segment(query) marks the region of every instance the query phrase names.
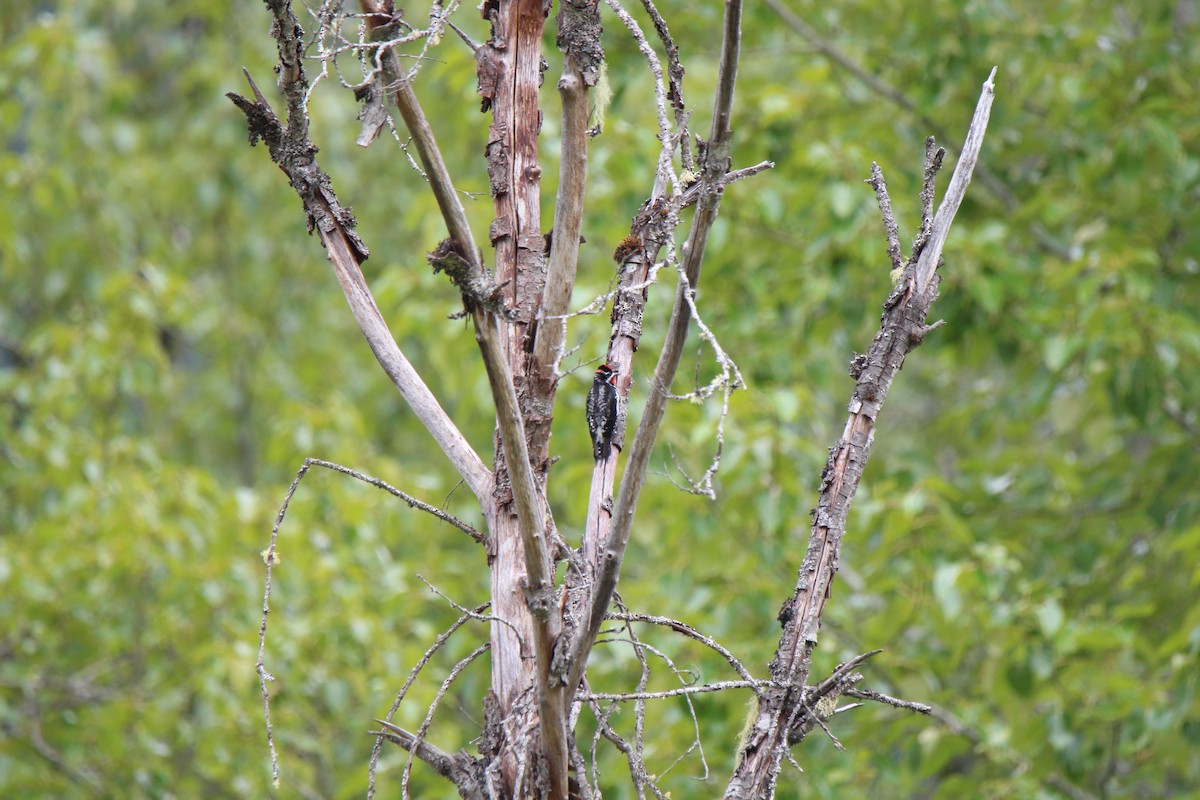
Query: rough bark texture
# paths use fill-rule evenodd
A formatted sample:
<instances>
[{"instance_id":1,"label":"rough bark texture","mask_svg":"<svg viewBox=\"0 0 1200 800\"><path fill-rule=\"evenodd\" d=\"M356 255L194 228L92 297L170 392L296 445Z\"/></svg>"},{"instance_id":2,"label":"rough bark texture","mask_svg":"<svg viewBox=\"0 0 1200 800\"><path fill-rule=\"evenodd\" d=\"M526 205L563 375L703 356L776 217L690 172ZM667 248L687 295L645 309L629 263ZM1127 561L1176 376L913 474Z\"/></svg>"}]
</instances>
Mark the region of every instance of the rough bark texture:
<instances>
[{"instance_id":1,"label":"rough bark texture","mask_svg":"<svg viewBox=\"0 0 1200 800\"><path fill-rule=\"evenodd\" d=\"M807 685L824 609L837 571L847 515L870 452L879 413L892 382L908 355L934 327L924 324L929 310L937 297L942 246L967 187L981 147L994 93L993 74L986 81L968 132L966 145L936 216L932 214L933 178L943 154L934 150L932 139L927 141L922 224L910 258L900 269L896 287L885 302L879 330L866 354L854 356L849 371L856 382L843 435L832 449L821 477L818 503L812 514L809 543L792 597L784 603L778 618L783 628L778 650L770 665L772 682L778 687L760 695L758 709L747 731L735 771L724 793L725 800L750 800L774 796L779 767L786 748L803 737L803 728L821 717L815 690ZM873 164L872 177L884 221L890 261L897 264L895 224L881 170Z\"/></svg>"},{"instance_id":2,"label":"rough bark texture","mask_svg":"<svg viewBox=\"0 0 1200 800\"><path fill-rule=\"evenodd\" d=\"M482 110L492 112L485 154L495 215L488 234L495 251L496 278L514 318L501 329L501 340L516 391L535 480L543 488L548 468L548 444L554 399L532 390L528 378L535 326L546 278L545 240L540 221L540 167L538 161L538 137L542 117L537 102L545 65L541 55L541 38L548 7L542 0L488 0L480 10L491 26L491 38L476 50ZM497 750L489 755L498 766L503 796L566 797L566 750L541 756L544 743L534 734L538 723L564 719L562 692L548 692L550 660L535 659L530 647L535 629L527 596L526 556L519 529L500 435L496 435L496 497L491 524L493 547L491 562L493 612L499 619L491 624L493 702L487 703L485 723ZM556 637L560 619L543 601L539 609ZM549 738L565 743L565 728ZM543 503L537 521L545 520L547 511Z\"/></svg>"}]
</instances>

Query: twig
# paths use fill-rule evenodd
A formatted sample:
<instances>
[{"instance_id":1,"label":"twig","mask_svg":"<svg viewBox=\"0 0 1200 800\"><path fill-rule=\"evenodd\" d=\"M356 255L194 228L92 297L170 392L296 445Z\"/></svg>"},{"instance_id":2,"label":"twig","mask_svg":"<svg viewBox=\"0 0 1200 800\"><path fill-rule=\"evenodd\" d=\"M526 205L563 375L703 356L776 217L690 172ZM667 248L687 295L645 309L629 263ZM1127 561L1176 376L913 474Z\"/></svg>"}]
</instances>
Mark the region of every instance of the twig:
<instances>
[{"instance_id":1,"label":"twig","mask_svg":"<svg viewBox=\"0 0 1200 800\"><path fill-rule=\"evenodd\" d=\"M449 753L426 742L417 742L414 734L388 721L381 719L375 721L385 729L381 731L367 731L381 740L391 741L427 763L444 776L449 777L454 757Z\"/></svg>"},{"instance_id":2,"label":"twig","mask_svg":"<svg viewBox=\"0 0 1200 800\"><path fill-rule=\"evenodd\" d=\"M596 315L604 311L608 303L623 294L643 291L657 282L657 272L666 265L666 261L656 261L651 267L646 280L622 286L597 296L580 308L563 314L556 318L569 319L577 316ZM726 173L725 179L726 184L752 177L775 166L774 162L764 161L749 167L741 168ZM701 194L699 182L692 182L678 197L679 210L696 204ZM543 315L542 319L555 319L553 315Z\"/></svg>"},{"instance_id":3,"label":"twig","mask_svg":"<svg viewBox=\"0 0 1200 800\"><path fill-rule=\"evenodd\" d=\"M686 109L683 91L683 79L685 71L679 59L678 48L666 24L665 20L651 0L642 0L643 6L652 21L658 36L663 45L667 60L667 71L668 85L667 98L670 102L674 111L680 151L681 166L685 172L694 172L695 165L691 150L690 136L687 125L689 114Z\"/></svg>"},{"instance_id":4,"label":"twig","mask_svg":"<svg viewBox=\"0 0 1200 800\"><path fill-rule=\"evenodd\" d=\"M270 699L267 684L276 678L265 669L265 652L273 567L279 563L278 550L278 536L291 501L301 482L312 466L318 466L350 476L387 491L404 500L412 507L427 511L443 521L471 534L479 535L474 529L450 515L411 497L380 480L337 464L318 459L306 458L293 480L277 513L271 533L268 547L262 554L265 566L263 607L259 635L260 640L256 668L259 679L264 708L264 718L271 761L273 783L278 784L280 772L270 716ZM444 643L445 638L440 638L420 662L402 691L402 696L428 658ZM399 705L399 697L388 715L389 720ZM465 617L446 634L446 638L464 622ZM374 765L378 754L372 754L372 779ZM368 794L373 792L373 781Z\"/></svg>"},{"instance_id":5,"label":"twig","mask_svg":"<svg viewBox=\"0 0 1200 800\"><path fill-rule=\"evenodd\" d=\"M645 754L644 737L646 702L644 698L636 698L634 702L634 714L635 718L634 729L633 755L642 769L638 771L645 774ZM639 642L631 624L626 623L625 627L629 642L639 663L640 671L636 692L644 692L648 685L650 674L650 669L642 646ZM640 800L644 800L643 774L635 774L634 778L635 790Z\"/></svg>"},{"instance_id":6,"label":"twig","mask_svg":"<svg viewBox=\"0 0 1200 800\"><path fill-rule=\"evenodd\" d=\"M256 664L256 672L259 677L264 709L264 718L272 770L272 782L275 787L279 786L280 769L273 737L273 729L270 717L270 702L267 683L276 680L265 668L265 648L273 568L279 561L276 551L279 530L285 517L288 506L303 477L308 472L309 466L306 462L301 467L289 488L278 512L272 529L268 549L262 553L265 564L264 595L259 635L259 649Z\"/></svg>"},{"instance_id":7,"label":"twig","mask_svg":"<svg viewBox=\"0 0 1200 800\"><path fill-rule=\"evenodd\" d=\"M872 162L871 177L867 182L871 184L875 190L885 230L888 256L894 270L899 270L904 267L901 260L898 227L895 219L882 170L877 163Z\"/></svg>"},{"instance_id":8,"label":"twig","mask_svg":"<svg viewBox=\"0 0 1200 800\"><path fill-rule=\"evenodd\" d=\"M418 573L416 577L423 583L435 594L444 600L456 610L477 621L486 622L497 622L509 628L513 633L520 645L522 658L528 658L533 656L528 651L520 632L511 622L495 615L485 615L468 609L454 601Z\"/></svg>"},{"instance_id":9,"label":"twig","mask_svg":"<svg viewBox=\"0 0 1200 800\"><path fill-rule=\"evenodd\" d=\"M844 752L846 748L828 727L820 715L804 701L802 701L809 720L821 729L831 741L836 749Z\"/></svg>"},{"instance_id":10,"label":"twig","mask_svg":"<svg viewBox=\"0 0 1200 800\"><path fill-rule=\"evenodd\" d=\"M387 721L381 723L388 725L423 668L427 665L435 653L441 649L453 634L467 622L478 617L480 613L488 608L489 603L485 603L465 613L446 630L440 634L413 667L385 716ZM369 765L368 800L374 798L376 770L382 747L382 739L378 739L372 749Z\"/></svg>"},{"instance_id":11,"label":"twig","mask_svg":"<svg viewBox=\"0 0 1200 800\"><path fill-rule=\"evenodd\" d=\"M664 699L719 692L740 689L751 689L757 691L775 686L772 682L739 680L715 682L696 686L687 686L668 690L649 692L604 693L600 692L589 693L580 695L580 699L589 701L610 700L623 701Z\"/></svg>"},{"instance_id":12,"label":"twig","mask_svg":"<svg viewBox=\"0 0 1200 800\"><path fill-rule=\"evenodd\" d=\"M924 248L927 242L931 231L934 212L935 190L935 179L942 165L945 151L941 148L936 147L935 138L931 136L926 139L925 145L926 149L922 188L920 195L921 211L921 221L918 232L913 245L913 254L918 255Z\"/></svg>"},{"instance_id":13,"label":"twig","mask_svg":"<svg viewBox=\"0 0 1200 800\"><path fill-rule=\"evenodd\" d=\"M654 187L652 198L658 198L665 193L668 185L677 190L679 181L672 164L672 156L674 149L674 142L666 112L667 96L662 67L656 54L638 24L621 5L617 0L605 0L621 22L629 31L640 51L646 59L654 80L655 105L658 128L658 138L660 145Z\"/></svg>"},{"instance_id":14,"label":"twig","mask_svg":"<svg viewBox=\"0 0 1200 800\"><path fill-rule=\"evenodd\" d=\"M335 463L307 457L304 462L305 466L317 466L341 473L383 490L402 500L412 508L428 513L440 520L462 531L480 544L486 544L488 538L473 527L441 509L423 502L379 479Z\"/></svg>"},{"instance_id":15,"label":"twig","mask_svg":"<svg viewBox=\"0 0 1200 800\"><path fill-rule=\"evenodd\" d=\"M724 426L728 416L731 393L739 388L744 388L744 380L736 364L725 352L712 332L703 321L696 306L694 296L685 274L681 273L679 279L683 289L682 295L687 303L688 309L703 341L713 349L715 359L722 372L710 384L689 396L673 397L671 399L708 399L719 387L722 392L722 408L717 423L715 452L703 475L696 481L679 468L689 484L691 492L716 500L712 482L720 466L724 440Z\"/></svg>"},{"instance_id":16,"label":"twig","mask_svg":"<svg viewBox=\"0 0 1200 800\"><path fill-rule=\"evenodd\" d=\"M401 778L401 797L406 799L410 797L408 790L413 759L420 748L431 725L434 712L451 685L461 672L477 658L490 649L490 643L485 642L465 657L455 664L441 684L429 706L426 714L412 740L408 758Z\"/></svg>"},{"instance_id":17,"label":"twig","mask_svg":"<svg viewBox=\"0 0 1200 800\"><path fill-rule=\"evenodd\" d=\"M607 619L644 623L667 627L702 644L722 656L731 666L745 683L759 683L732 652L710 637L681 621L661 616L624 612L611 612L606 615Z\"/></svg>"},{"instance_id":18,"label":"twig","mask_svg":"<svg viewBox=\"0 0 1200 800\"><path fill-rule=\"evenodd\" d=\"M427 742L421 740L415 735L385 720L376 720L384 730L367 732L376 737L377 742L390 741L408 751L411 757L415 756L431 766L439 774L453 782L458 790L461 797L467 800L482 800L494 796L489 792L485 792L484 783L477 765L463 753L451 754Z\"/></svg>"},{"instance_id":19,"label":"twig","mask_svg":"<svg viewBox=\"0 0 1200 800\"><path fill-rule=\"evenodd\" d=\"M839 697L846 693L863 679L862 675L854 671L859 665L883 651L877 649L859 655L841 664L824 680L816 686L805 690L798 705L803 709L804 715L794 719L789 730L787 742L789 746L794 746L804 739L811 728L820 725L823 731L836 740L822 721L838 712L836 705Z\"/></svg>"},{"instance_id":20,"label":"twig","mask_svg":"<svg viewBox=\"0 0 1200 800\"><path fill-rule=\"evenodd\" d=\"M932 707L926 704L907 701L874 691L862 689L851 689L844 692L846 696L873 701L921 714L932 715Z\"/></svg>"},{"instance_id":21,"label":"twig","mask_svg":"<svg viewBox=\"0 0 1200 800\"><path fill-rule=\"evenodd\" d=\"M600 737L606 739L625 755L635 787L649 786L657 800L669 800L658 786L655 778L648 773L644 764L636 757L633 746L617 733L608 721L618 704L614 702L607 712L601 712L594 701L588 704L592 709L597 721L596 731L593 737L592 754L592 774L597 793L598 789L597 749Z\"/></svg>"},{"instance_id":22,"label":"twig","mask_svg":"<svg viewBox=\"0 0 1200 800\"><path fill-rule=\"evenodd\" d=\"M578 748L573 731L574 726L572 724L570 738L572 766L575 771L576 779L580 794L580 800L593 800L593 794L591 785L587 782L587 766Z\"/></svg>"},{"instance_id":23,"label":"twig","mask_svg":"<svg viewBox=\"0 0 1200 800\"><path fill-rule=\"evenodd\" d=\"M687 707L693 728L693 742L670 765L656 773L660 779L666 775L694 751L698 752L703 770L703 775L696 780L709 780L709 768L702 743L699 720L694 705L690 696L684 696L684 701ZM685 686L695 685L696 676L693 671L679 668L675 663L666 653L651 645L641 642L639 647L653 654L663 661L679 681ZM644 707L645 699L637 699L636 704ZM644 691L645 687L639 684L638 691Z\"/></svg>"}]
</instances>

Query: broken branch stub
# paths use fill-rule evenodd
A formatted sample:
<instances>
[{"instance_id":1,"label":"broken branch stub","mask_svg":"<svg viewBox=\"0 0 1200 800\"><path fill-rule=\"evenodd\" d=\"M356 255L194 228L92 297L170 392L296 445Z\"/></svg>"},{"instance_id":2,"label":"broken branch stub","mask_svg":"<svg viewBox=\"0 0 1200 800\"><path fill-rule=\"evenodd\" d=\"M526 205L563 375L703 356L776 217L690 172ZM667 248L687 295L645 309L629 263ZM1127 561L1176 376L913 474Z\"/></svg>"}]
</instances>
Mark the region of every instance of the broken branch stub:
<instances>
[{"instance_id":1,"label":"broken branch stub","mask_svg":"<svg viewBox=\"0 0 1200 800\"><path fill-rule=\"evenodd\" d=\"M447 238L442 240L435 249L426 256L435 273L445 273L462 294L468 313L477 307L485 309L508 321L515 319L516 313L503 302L503 284L497 284L485 273L478 272L456 248L451 239Z\"/></svg>"}]
</instances>

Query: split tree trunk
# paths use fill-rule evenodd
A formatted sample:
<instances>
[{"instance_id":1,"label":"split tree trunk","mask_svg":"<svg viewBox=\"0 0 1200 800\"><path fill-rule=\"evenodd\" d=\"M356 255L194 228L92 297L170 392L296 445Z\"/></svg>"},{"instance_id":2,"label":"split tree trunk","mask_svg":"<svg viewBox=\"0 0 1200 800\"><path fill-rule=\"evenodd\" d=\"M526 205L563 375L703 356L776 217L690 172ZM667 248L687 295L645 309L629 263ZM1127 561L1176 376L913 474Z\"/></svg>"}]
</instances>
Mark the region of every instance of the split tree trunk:
<instances>
[{"instance_id":1,"label":"split tree trunk","mask_svg":"<svg viewBox=\"0 0 1200 800\"><path fill-rule=\"evenodd\" d=\"M545 239L540 218L540 176L538 149L541 115L538 103L545 65L540 48L548 6L540 0L489 0L480 9L491 26L491 38L477 49L479 92L484 110L492 113L486 148L487 169L495 213L488 235L494 250L496 282L502 286L504 303L516 313L510 324L500 326L501 339L520 405L533 474L543 497L549 463L548 452L554 385L529 381L532 344L546 277ZM533 625L525 594L526 572L523 545L501 439L497 432L494 471L497 480L489 522L493 551L489 553L492 586L491 663L491 694L485 707L487 738L495 750L484 755L491 758L502 779L502 797L565 796L565 763L544 763L539 755L537 665L532 649ZM543 502L537 523L547 516Z\"/></svg>"}]
</instances>

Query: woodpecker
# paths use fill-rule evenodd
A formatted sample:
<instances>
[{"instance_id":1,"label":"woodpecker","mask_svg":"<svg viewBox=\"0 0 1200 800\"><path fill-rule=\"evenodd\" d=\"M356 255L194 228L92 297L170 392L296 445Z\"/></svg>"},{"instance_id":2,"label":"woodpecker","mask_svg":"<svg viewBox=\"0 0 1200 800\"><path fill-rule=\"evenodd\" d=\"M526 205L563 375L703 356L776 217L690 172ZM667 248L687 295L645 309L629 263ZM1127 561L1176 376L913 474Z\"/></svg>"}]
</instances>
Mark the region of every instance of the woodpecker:
<instances>
[{"instance_id":1,"label":"woodpecker","mask_svg":"<svg viewBox=\"0 0 1200 800\"><path fill-rule=\"evenodd\" d=\"M596 461L607 460L611 450L618 411L618 402L616 385L617 373L608 363L602 365L595 371L593 383L587 397L586 408L587 422L593 445L593 454Z\"/></svg>"}]
</instances>

